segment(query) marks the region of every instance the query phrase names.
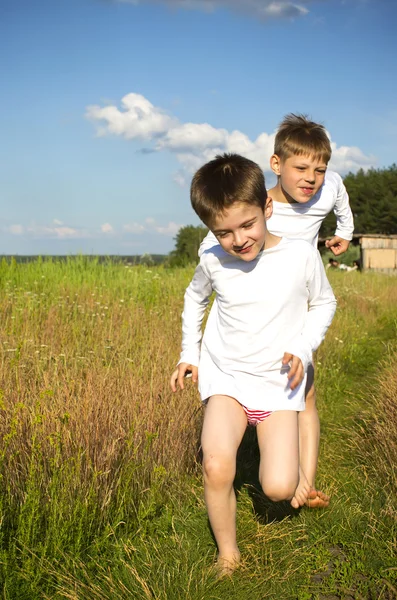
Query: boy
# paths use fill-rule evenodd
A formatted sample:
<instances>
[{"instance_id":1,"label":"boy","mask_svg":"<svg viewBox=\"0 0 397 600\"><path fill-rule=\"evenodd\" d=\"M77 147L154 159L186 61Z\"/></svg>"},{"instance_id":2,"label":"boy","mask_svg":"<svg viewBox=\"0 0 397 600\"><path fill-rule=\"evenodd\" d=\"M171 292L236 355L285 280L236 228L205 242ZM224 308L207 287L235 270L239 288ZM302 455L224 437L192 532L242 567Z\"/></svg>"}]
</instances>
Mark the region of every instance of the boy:
<instances>
[{"instance_id":1,"label":"boy","mask_svg":"<svg viewBox=\"0 0 397 600\"><path fill-rule=\"evenodd\" d=\"M273 201L273 214L268 223L268 228L274 235L297 239L304 239L316 247L321 223L330 211L334 211L337 221L337 228L334 237L326 242L326 246L337 256L346 251L352 238L354 226L347 192L340 176L326 169L331 155L331 145L324 127L310 120L305 116L289 114L281 122L275 138L274 153L270 160L270 165L277 178L277 184L268 192ZM305 505L312 507L326 507L329 503L329 497L315 489L315 477L317 465L320 427L315 398L313 365L309 366L308 372L305 410L299 414L300 456L300 465L306 479L302 476L296 493L290 504L295 508ZM218 243L216 237L210 232L202 243L199 254ZM306 493L307 484L311 489L308 497Z\"/></svg>"},{"instance_id":2,"label":"boy","mask_svg":"<svg viewBox=\"0 0 397 600\"><path fill-rule=\"evenodd\" d=\"M171 388L175 392L178 385L183 390L185 374L191 371L193 382L199 377L199 389L202 401L206 404L201 441L203 454L204 490L209 519L218 547L218 564L220 575L232 572L239 562L240 555L236 539L236 500L233 488L237 451L248 423L256 426L261 457L259 478L265 494L274 501L292 499L299 481L299 447L298 412L304 409L305 373L313 352L322 341L335 311L336 302L317 251L305 241L281 238L267 231L266 222L272 215L272 199L267 197L263 173L256 163L237 155L223 155L204 165L194 176L191 187L192 206L202 221L211 229L219 244L203 252L192 281L186 291L183 315L182 353L177 368L171 376ZM217 294L215 309L211 309L200 350L201 326L206 307L213 290Z\"/></svg>"}]
</instances>

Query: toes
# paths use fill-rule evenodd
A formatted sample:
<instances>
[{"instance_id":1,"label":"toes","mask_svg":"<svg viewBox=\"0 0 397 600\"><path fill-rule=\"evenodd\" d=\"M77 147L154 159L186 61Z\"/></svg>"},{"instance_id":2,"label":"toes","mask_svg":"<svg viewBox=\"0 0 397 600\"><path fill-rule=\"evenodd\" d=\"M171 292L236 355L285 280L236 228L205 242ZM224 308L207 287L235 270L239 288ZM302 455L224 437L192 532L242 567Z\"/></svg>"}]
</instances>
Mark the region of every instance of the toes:
<instances>
[{"instance_id":1,"label":"toes","mask_svg":"<svg viewBox=\"0 0 397 600\"><path fill-rule=\"evenodd\" d=\"M307 500L312 500L316 499L319 494L320 493L318 491L314 489L310 489L309 493L307 495ZM321 492L320 492L321 495L323 493Z\"/></svg>"},{"instance_id":2,"label":"toes","mask_svg":"<svg viewBox=\"0 0 397 600\"><path fill-rule=\"evenodd\" d=\"M329 502L329 496L322 492L318 490L317 492L317 496L326 502Z\"/></svg>"},{"instance_id":3,"label":"toes","mask_svg":"<svg viewBox=\"0 0 397 600\"><path fill-rule=\"evenodd\" d=\"M306 501L306 505L310 508L326 508L329 504L329 500L327 500L317 495L314 499L310 498Z\"/></svg>"}]
</instances>

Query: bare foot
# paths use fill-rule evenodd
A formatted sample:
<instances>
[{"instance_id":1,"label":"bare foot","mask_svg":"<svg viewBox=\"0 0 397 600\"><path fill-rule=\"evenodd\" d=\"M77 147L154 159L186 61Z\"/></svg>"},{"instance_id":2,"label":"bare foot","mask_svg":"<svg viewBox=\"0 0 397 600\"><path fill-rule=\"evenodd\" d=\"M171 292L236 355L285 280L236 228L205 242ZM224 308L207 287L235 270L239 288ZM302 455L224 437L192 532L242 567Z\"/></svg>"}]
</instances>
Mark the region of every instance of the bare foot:
<instances>
[{"instance_id":1,"label":"bare foot","mask_svg":"<svg viewBox=\"0 0 397 600\"><path fill-rule=\"evenodd\" d=\"M217 579L220 579L226 577L230 577L233 573L240 565L240 553L235 553L228 555L218 556L216 565Z\"/></svg>"},{"instance_id":2,"label":"bare foot","mask_svg":"<svg viewBox=\"0 0 397 600\"><path fill-rule=\"evenodd\" d=\"M301 468L299 468L299 482L294 495L291 501L291 506L297 509L300 507L305 505L310 497L310 495L313 491L312 487L309 483Z\"/></svg>"},{"instance_id":3,"label":"bare foot","mask_svg":"<svg viewBox=\"0 0 397 600\"><path fill-rule=\"evenodd\" d=\"M319 490L313 490L309 494L307 499L305 505L310 508L324 508L328 507L330 499L328 495L325 494Z\"/></svg>"}]
</instances>

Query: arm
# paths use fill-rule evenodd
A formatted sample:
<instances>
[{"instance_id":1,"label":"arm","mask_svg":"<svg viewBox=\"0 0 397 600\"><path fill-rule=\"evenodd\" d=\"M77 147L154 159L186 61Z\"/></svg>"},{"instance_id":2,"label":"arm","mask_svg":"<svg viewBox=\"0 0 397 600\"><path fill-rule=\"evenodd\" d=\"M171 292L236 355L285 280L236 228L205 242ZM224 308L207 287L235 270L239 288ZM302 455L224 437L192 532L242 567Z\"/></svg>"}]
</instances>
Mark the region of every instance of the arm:
<instances>
[{"instance_id":1,"label":"arm","mask_svg":"<svg viewBox=\"0 0 397 600\"><path fill-rule=\"evenodd\" d=\"M210 231L208 233L201 243L199 249L198 253L199 257L201 257L204 251L210 248L211 248L219 243L217 239L214 234Z\"/></svg>"},{"instance_id":2,"label":"arm","mask_svg":"<svg viewBox=\"0 0 397 600\"><path fill-rule=\"evenodd\" d=\"M201 261L197 267L192 280L185 293L184 304L184 309L182 315L182 350L178 364L171 377L170 382L172 391L177 392L177 383L182 391L184 388L184 378L191 375L193 383L197 382L198 376L198 367L200 350L201 332L202 320L212 292L212 287L210 279L204 269Z\"/></svg>"},{"instance_id":3,"label":"arm","mask_svg":"<svg viewBox=\"0 0 397 600\"><path fill-rule=\"evenodd\" d=\"M336 308L336 300L331 287L326 276L319 252L314 252L311 258L308 262L308 269L307 286L309 294L308 303L308 311L303 329L299 339L294 340L287 352L292 355L301 359L305 372L312 359L312 354L319 346L323 340L328 329L332 321Z\"/></svg>"},{"instance_id":4,"label":"arm","mask_svg":"<svg viewBox=\"0 0 397 600\"><path fill-rule=\"evenodd\" d=\"M335 184L336 201L334 207L334 211L337 221L337 225L334 237L326 241L326 247L332 251L334 255L339 255L343 253L348 249L350 241L353 236L354 226L353 215L350 207L348 194L344 184L340 176L335 174L337 177L337 181Z\"/></svg>"},{"instance_id":5,"label":"arm","mask_svg":"<svg viewBox=\"0 0 397 600\"><path fill-rule=\"evenodd\" d=\"M201 327L206 308L213 290L211 281L201 260L195 271L193 278L185 293L184 302L184 309L182 315L182 350L178 364L185 363L198 366L200 353L200 345L202 334Z\"/></svg>"}]
</instances>

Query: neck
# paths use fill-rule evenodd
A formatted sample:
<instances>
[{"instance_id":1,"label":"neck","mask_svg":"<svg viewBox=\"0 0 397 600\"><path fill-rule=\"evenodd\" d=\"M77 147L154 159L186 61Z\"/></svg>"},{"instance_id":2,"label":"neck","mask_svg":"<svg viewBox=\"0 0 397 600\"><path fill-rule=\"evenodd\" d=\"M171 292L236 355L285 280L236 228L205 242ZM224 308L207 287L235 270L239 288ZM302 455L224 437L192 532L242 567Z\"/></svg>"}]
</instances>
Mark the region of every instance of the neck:
<instances>
[{"instance_id":1,"label":"neck","mask_svg":"<svg viewBox=\"0 0 397 600\"><path fill-rule=\"evenodd\" d=\"M274 201L286 204L296 204L296 201L283 189L281 185L280 180L278 180L277 184L270 190L269 191L269 196L271 196L273 200Z\"/></svg>"},{"instance_id":2,"label":"neck","mask_svg":"<svg viewBox=\"0 0 397 600\"><path fill-rule=\"evenodd\" d=\"M263 250L271 248L276 246L281 241L281 237L273 235L267 230L266 229L265 236L265 240L263 248Z\"/></svg>"}]
</instances>

